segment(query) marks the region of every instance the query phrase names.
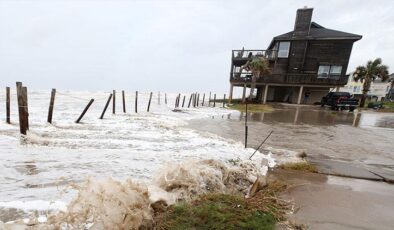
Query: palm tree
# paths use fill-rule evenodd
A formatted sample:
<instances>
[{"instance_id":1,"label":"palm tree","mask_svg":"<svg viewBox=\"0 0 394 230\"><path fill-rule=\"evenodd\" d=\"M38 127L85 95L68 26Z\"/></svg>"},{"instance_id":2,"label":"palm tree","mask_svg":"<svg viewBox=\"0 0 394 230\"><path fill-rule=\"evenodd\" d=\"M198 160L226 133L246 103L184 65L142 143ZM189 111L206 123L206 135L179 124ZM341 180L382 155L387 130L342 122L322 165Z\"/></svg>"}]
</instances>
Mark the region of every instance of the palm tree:
<instances>
[{"instance_id":1,"label":"palm tree","mask_svg":"<svg viewBox=\"0 0 394 230\"><path fill-rule=\"evenodd\" d=\"M376 58L376 59L372 61L373 60L368 61L366 65L364 66L359 66L357 67L353 76L356 83L359 79L363 84L362 97L360 103L360 107L364 107L367 94L370 90L371 84L376 78L380 78L382 81L386 81L388 78L388 68L387 66L382 64L382 62L381 58Z\"/></svg>"},{"instance_id":2,"label":"palm tree","mask_svg":"<svg viewBox=\"0 0 394 230\"><path fill-rule=\"evenodd\" d=\"M271 71L269 67L269 62L267 58L263 57L257 57L247 62L245 65L241 66L240 72L245 69L246 70L252 72L252 79L251 88L250 92L249 99L252 100L253 94L255 87L257 79L261 77L265 74L267 74L271 73Z\"/></svg>"}]
</instances>

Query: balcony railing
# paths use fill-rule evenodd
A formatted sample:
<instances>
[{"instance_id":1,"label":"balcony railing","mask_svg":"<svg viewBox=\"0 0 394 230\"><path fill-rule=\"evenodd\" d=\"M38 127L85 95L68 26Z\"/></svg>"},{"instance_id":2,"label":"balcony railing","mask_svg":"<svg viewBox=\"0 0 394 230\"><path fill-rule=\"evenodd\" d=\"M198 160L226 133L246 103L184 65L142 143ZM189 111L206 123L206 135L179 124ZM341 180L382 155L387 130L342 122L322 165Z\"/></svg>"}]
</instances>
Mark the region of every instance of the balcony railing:
<instances>
[{"instance_id":1,"label":"balcony railing","mask_svg":"<svg viewBox=\"0 0 394 230\"><path fill-rule=\"evenodd\" d=\"M274 60L276 59L277 51L275 50L232 50L232 58L235 59L249 59L257 57L264 57L270 60Z\"/></svg>"},{"instance_id":2,"label":"balcony railing","mask_svg":"<svg viewBox=\"0 0 394 230\"><path fill-rule=\"evenodd\" d=\"M318 78L316 74L288 74L284 75L280 74L268 74L270 75L265 75L257 79L256 83L269 83L292 84L302 84L325 85L344 85L348 82L348 77L346 76L334 78ZM252 73L242 72L244 73L233 73L230 78L231 83L250 83L252 80Z\"/></svg>"}]
</instances>

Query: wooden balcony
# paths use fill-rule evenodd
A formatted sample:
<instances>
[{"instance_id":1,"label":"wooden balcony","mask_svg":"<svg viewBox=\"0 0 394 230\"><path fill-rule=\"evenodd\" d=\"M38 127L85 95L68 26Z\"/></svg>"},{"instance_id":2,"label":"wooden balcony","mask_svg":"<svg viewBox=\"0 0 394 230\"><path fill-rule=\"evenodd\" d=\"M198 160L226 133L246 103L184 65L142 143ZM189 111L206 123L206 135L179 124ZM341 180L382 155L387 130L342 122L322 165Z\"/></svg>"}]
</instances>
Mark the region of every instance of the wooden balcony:
<instances>
[{"instance_id":1,"label":"wooden balcony","mask_svg":"<svg viewBox=\"0 0 394 230\"><path fill-rule=\"evenodd\" d=\"M318 78L316 74L269 74L271 75L266 75L258 79L256 83L269 84L277 84L300 85L317 85L338 86L342 86L346 84L348 80L347 76L332 78ZM232 73L230 77L230 82L234 84L250 84L252 79L252 73L241 73L243 74L236 73Z\"/></svg>"},{"instance_id":2,"label":"wooden balcony","mask_svg":"<svg viewBox=\"0 0 394 230\"><path fill-rule=\"evenodd\" d=\"M277 51L275 50L259 50L255 49L253 50L232 50L232 64L235 66L241 66L245 64L248 60L252 60L254 58L260 57L264 57L271 61L275 61L277 53Z\"/></svg>"}]
</instances>

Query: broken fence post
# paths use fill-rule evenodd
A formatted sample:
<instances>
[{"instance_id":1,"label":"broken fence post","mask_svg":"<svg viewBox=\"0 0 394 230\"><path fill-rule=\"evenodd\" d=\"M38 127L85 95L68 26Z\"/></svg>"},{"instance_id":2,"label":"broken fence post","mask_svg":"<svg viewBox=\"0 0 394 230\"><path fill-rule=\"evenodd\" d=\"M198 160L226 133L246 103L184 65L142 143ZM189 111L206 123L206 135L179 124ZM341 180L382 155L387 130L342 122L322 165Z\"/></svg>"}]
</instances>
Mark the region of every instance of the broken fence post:
<instances>
[{"instance_id":1,"label":"broken fence post","mask_svg":"<svg viewBox=\"0 0 394 230\"><path fill-rule=\"evenodd\" d=\"M79 123L89 108L94 101L94 99L91 99L85 108L82 113L76 121L76 123Z\"/></svg>"},{"instance_id":2,"label":"broken fence post","mask_svg":"<svg viewBox=\"0 0 394 230\"><path fill-rule=\"evenodd\" d=\"M100 119L103 119L106 111L108 107L112 97L112 94L110 94L110 96L108 98L103 111L100 117Z\"/></svg>"},{"instance_id":3,"label":"broken fence post","mask_svg":"<svg viewBox=\"0 0 394 230\"><path fill-rule=\"evenodd\" d=\"M208 105L210 108L211 98L211 92L209 92L209 96Z\"/></svg>"},{"instance_id":4,"label":"broken fence post","mask_svg":"<svg viewBox=\"0 0 394 230\"><path fill-rule=\"evenodd\" d=\"M151 101L152 97L152 91L150 94L149 102L148 103L147 112L149 112L150 108Z\"/></svg>"},{"instance_id":5,"label":"broken fence post","mask_svg":"<svg viewBox=\"0 0 394 230\"><path fill-rule=\"evenodd\" d=\"M167 94L165 92L165 104L167 104Z\"/></svg>"},{"instance_id":6,"label":"broken fence post","mask_svg":"<svg viewBox=\"0 0 394 230\"><path fill-rule=\"evenodd\" d=\"M184 94L182 105L182 107L184 107L185 99L186 96Z\"/></svg>"},{"instance_id":7,"label":"broken fence post","mask_svg":"<svg viewBox=\"0 0 394 230\"><path fill-rule=\"evenodd\" d=\"M115 114L116 110L115 112L116 102L116 92L117 91L113 90L113 114Z\"/></svg>"},{"instance_id":8,"label":"broken fence post","mask_svg":"<svg viewBox=\"0 0 394 230\"><path fill-rule=\"evenodd\" d=\"M52 120L53 114L54 104L56 92L56 89L52 89L51 94L50 102L48 112L47 122L51 124L52 124Z\"/></svg>"},{"instance_id":9,"label":"broken fence post","mask_svg":"<svg viewBox=\"0 0 394 230\"><path fill-rule=\"evenodd\" d=\"M10 120L10 87L6 87L6 121L9 125L11 123Z\"/></svg>"},{"instance_id":10,"label":"broken fence post","mask_svg":"<svg viewBox=\"0 0 394 230\"><path fill-rule=\"evenodd\" d=\"M197 103L196 104L198 108L199 105L199 98L200 94L198 94L197 97Z\"/></svg>"},{"instance_id":11,"label":"broken fence post","mask_svg":"<svg viewBox=\"0 0 394 230\"><path fill-rule=\"evenodd\" d=\"M202 106L204 106L205 97L205 93L204 92L203 97Z\"/></svg>"},{"instance_id":12,"label":"broken fence post","mask_svg":"<svg viewBox=\"0 0 394 230\"><path fill-rule=\"evenodd\" d=\"M125 98L125 93L123 89L122 92L122 96L123 108L123 112L126 113L126 109Z\"/></svg>"},{"instance_id":13,"label":"broken fence post","mask_svg":"<svg viewBox=\"0 0 394 230\"><path fill-rule=\"evenodd\" d=\"M138 111L137 107L138 109L138 91L136 91L135 102L135 113L139 112Z\"/></svg>"}]
</instances>

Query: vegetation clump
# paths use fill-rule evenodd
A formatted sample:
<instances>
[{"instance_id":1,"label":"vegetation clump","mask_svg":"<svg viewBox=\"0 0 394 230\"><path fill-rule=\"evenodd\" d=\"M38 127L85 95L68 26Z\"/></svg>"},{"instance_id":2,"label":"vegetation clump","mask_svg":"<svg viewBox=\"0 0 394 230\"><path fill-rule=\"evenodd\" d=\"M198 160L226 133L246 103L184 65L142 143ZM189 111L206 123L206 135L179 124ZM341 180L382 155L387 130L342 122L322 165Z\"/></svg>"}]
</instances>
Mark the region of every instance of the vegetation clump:
<instances>
[{"instance_id":1,"label":"vegetation clump","mask_svg":"<svg viewBox=\"0 0 394 230\"><path fill-rule=\"evenodd\" d=\"M278 222L286 221L285 215L290 209L290 202L279 199L278 195L285 190L287 186L282 182L274 181L257 193L254 197L247 199L240 196L225 194L212 193L203 195L196 199L190 202L182 202L169 207L165 212L160 213L155 216L156 229L264 229L274 229Z\"/></svg>"},{"instance_id":2,"label":"vegetation clump","mask_svg":"<svg viewBox=\"0 0 394 230\"><path fill-rule=\"evenodd\" d=\"M318 172L315 166L310 163L306 161L301 161L303 162L295 162L287 163L280 165L279 164L279 168L287 170L296 170L306 172L316 173Z\"/></svg>"}]
</instances>

